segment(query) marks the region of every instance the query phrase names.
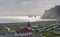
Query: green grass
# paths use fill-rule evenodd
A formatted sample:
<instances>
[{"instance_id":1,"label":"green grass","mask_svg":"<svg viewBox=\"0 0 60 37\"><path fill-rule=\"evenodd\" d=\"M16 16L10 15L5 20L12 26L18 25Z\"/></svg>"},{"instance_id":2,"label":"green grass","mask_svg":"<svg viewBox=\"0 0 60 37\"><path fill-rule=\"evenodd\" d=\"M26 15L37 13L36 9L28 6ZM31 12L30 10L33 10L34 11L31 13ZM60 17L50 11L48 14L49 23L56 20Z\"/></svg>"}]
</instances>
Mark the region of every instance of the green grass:
<instances>
[{"instance_id":1,"label":"green grass","mask_svg":"<svg viewBox=\"0 0 60 37\"><path fill-rule=\"evenodd\" d=\"M35 31L33 31L34 34L39 35L41 34L47 37L55 37L54 32L46 31L39 32Z\"/></svg>"},{"instance_id":2,"label":"green grass","mask_svg":"<svg viewBox=\"0 0 60 37\"><path fill-rule=\"evenodd\" d=\"M34 24L39 25L48 25L53 24L57 22L60 23L60 21L44 21L42 22L37 22Z\"/></svg>"},{"instance_id":3,"label":"green grass","mask_svg":"<svg viewBox=\"0 0 60 37\"><path fill-rule=\"evenodd\" d=\"M52 31L45 31L39 32L36 30L31 32L34 34L39 35L41 34L47 37L55 37L54 33L55 31L56 30ZM40 22L32 23L34 25L44 25L42 26L53 24L57 22L60 23L59 21L48 21L44 22ZM23 27L24 27L28 24L23 24L17 25L18 24L14 25L6 26L9 28L13 31L17 31L21 25L22 28ZM2 27L0 27L0 30L8 30L6 28Z\"/></svg>"}]
</instances>

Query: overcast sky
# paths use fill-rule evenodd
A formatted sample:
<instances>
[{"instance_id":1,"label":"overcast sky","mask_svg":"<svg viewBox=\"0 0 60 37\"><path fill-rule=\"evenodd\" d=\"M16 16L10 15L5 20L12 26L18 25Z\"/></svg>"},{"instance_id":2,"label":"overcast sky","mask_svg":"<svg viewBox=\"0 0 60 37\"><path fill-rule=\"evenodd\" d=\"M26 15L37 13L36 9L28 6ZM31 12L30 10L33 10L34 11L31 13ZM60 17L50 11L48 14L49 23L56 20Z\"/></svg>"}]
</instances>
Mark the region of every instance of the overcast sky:
<instances>
[{"instance_id":1,"label":"overcast sky","mask_svg":"<svg viewBox=\"0 0 60 37\"><path fill-rule=\"evenodd\" d=\"M4 23L4 22L21 22L21 21L23 22L27 20L30 20L30 21L37 21L37 20L41 20L39 18L27 18L27 17L22 17L20 15L40 15L41 16L44 13L44 11L49 9L55 6L55 5L60 5L60 0L0 0L0 23ZM1 17L1 16L4 16L4 17ZM8 16L8 17L5 17L5 16ZM14 17L14 16L17 16L17 17ZM11 17L12 15L13 17ZM10 17L9 17L10 16Z\"/></svg>"},{"instance_id":2,"label":"overcast sky","mask_svg":"<svg viewBox=\"0 0 60 37\"><path fill-rule=\"evenodd\" d=\"M60 0L0 0L0 16L11 16L9 15L13 16L11 15L15 16L26 15L40 15L41 16L44 12L46 10L50 9L50 8L55 6L56 5L60 5L59 1L60 3Z\"/></svg>"}]
</instances>

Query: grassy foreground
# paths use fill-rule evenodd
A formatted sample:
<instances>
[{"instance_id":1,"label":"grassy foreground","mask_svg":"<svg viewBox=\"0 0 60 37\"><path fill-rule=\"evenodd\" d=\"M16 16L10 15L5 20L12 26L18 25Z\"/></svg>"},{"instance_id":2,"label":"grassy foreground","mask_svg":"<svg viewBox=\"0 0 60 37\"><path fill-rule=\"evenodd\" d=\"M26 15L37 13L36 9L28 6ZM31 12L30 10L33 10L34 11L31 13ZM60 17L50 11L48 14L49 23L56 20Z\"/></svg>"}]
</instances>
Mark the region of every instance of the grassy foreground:
<instances>
[{"instance_id":1,"label":"grassy foreground","mask_svg":"<svg viewBox=\"0 0 60 37\"><path fill-rule=\"evenodd\" d=\"M33 34L40 35L41 34L47 37L56 37L54 34L55 31L44 31L40 32L36 31L32 31ZM21 25L16 24L14 25L5 26L7 27L12 31L16 31L20 28L18 27L26 27L27 24L19 24ZM44 22L33 22L30 24L35 25L44 25L42 26L53 24L57 22L60 23L60 21L48 21ZM0 30L4 30L8 31L9 30L4 27L2 26L1 25Z\"/></svg>"}]
</instances>

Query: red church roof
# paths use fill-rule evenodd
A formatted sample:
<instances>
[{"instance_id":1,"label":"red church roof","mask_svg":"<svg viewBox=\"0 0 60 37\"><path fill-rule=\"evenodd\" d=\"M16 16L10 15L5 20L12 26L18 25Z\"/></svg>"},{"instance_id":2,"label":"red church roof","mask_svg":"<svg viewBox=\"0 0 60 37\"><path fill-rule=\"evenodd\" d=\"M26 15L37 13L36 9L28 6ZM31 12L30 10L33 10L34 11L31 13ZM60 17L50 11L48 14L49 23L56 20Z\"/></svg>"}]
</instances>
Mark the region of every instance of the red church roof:
<instances>
[{"instance_id":1,"label":"red church roof","mask_svg":"<svg viewBox=\"0 0 60 37\"><path fill-rule=\"evenodd\" d=\"M24 33L31 32L33 31L26 28L23 29L21 29L16 32L19 33Z\"/></svg>"},{"instance_id":2,"label":"red church roof","mask_svg":"<svg viewBox=\"0 0 60 37\"><path fill-rule=\"evenodd\" d=\"M15 33L24 33L31 32L33 31L27 28L23 28L25 29L20 29ZM28 22L27 27L30 27L30 22Z\"/></svg>"}]
</instances>

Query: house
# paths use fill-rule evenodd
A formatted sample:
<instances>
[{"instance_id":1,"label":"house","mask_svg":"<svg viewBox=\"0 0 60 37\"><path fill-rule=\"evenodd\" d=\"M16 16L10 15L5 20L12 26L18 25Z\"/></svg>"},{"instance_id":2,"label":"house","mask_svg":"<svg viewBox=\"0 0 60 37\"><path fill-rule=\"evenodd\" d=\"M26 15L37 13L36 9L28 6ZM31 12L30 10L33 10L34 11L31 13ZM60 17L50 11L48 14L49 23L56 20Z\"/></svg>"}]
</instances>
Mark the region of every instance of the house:
<instances>
[{"instance_id":1,"label":"house","mask_svg":"<svg viewBox=\"0 0 60 37\"><path fill-rule=\"evenodd\" d=\"M36 26L31 26L32 30L33 31L37 30L39 32L43 31L42 30L43 26L39 25L40 26L34 25Z\"/></svg>"},{"instance_id":2,"label":"house","mask_svg":"<svg viewBox=\"0 0 60 37\"><path fill-rule=\"evenodd\" d=\"M55 35L56 37L60 37L60 31L55 31Z\"/></svg>"},{"instance_id":3,"label":"house","mask_svg":"<svg viewBox=\"0 0 60 37\"><path fill-rule=\"evenodd\" d=\"M33 30L38 30L39 28L39 26L31 26L32 30L35 31Z\"/></svg>"},{"instance_id":4,"label":"house","mask_svg":"<svg viewBox=\"0 0 60 37\"><path fill-rule=\"evenodd\" d=\"M20 29L16 31L14 35L17 36L32 36L32 30L30 26L30 22L28 22L27 27L23 28L20 28Z\"/></svg>"}]
</instances>

